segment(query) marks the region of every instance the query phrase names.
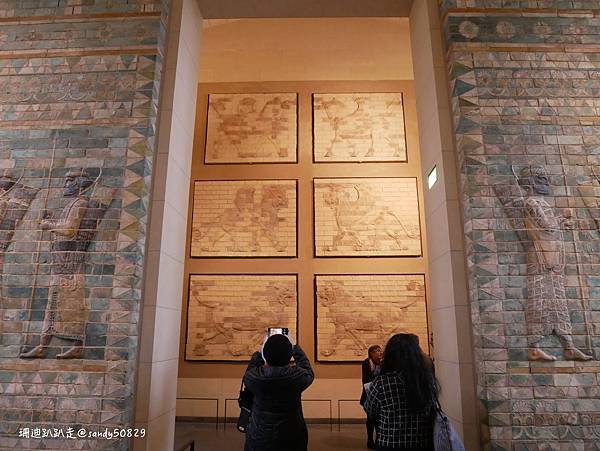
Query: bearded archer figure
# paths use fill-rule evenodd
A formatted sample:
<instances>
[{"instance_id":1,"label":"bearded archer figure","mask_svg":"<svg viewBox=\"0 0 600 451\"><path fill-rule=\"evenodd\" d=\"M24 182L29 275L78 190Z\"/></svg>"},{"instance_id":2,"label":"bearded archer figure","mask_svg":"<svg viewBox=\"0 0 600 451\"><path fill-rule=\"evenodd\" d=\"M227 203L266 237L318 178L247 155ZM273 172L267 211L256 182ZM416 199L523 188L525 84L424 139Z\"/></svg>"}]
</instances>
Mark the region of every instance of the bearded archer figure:
<instances>
[{"instance_id":1,"label":"bearded archer figure","mask_svg":"<svg viewBox=\"0 0 600 451\"><path fill-rule=\"evenodd\" d=\"M98 225L106 209L89 198L84 192L94 183L86 171L82 169L69 171L66 176L63 191L63 197L70 199L68 203L62 210L58 219L44 219L41 223L42 229L51 231L51 269L50 286L40 343L30 351L22 353L20 358L44 358L53 337L61 338L72 342L72 347L55 357L62 359L80 358L82 354L89 309L85 293L85 259L88 248L96 233Z\"/></svg>"},{"instance_id":2,"label":"bearded archer figure","mask_svg":"<svg viewBox=\"0 0 600 451\"><path fill-rule=\"evenodd\" d=\"M553 361L557 358L540 349L540 342L543 337L554 334L558 336L564 350L564 359L584 361L593 359L574 346L572 335L572 327L566 297L564 280L565 276L565 249L562 228L572 228L572 223L569 218L558 216L544 197L552 194L549 180L544 168L540 166L523 168L517 181L524 192L523 217L526 235L529 242L527 248L527 287L528 297L525 311L528 336L528 360Z\"/></svg>"}]
</instances>

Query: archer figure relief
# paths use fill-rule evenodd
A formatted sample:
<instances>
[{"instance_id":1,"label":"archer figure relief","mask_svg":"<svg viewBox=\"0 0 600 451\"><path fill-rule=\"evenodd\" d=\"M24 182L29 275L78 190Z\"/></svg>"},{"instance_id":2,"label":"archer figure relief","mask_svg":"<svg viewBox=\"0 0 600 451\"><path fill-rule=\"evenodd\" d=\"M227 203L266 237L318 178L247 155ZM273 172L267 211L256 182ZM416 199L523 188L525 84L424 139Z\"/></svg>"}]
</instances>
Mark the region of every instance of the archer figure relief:
<instances>
[{"instance_id":1,"label":"archer figure relief","mask_svg":"<svg viewBox=\"0 0 600 451\"><path fill-rule=\"evenodd\" d=\"M591 183L586 184L582 184L577 187L580 195L587 209L588 213L594 222L594 228L600 232L600 177L598 177L595 166L591 165Z\"/></svg>"},{"instance_id":2,"label":"archer figure relief","mask_svg":"<svg viewBox=\"0 0 600 451\"><path fill-rule=\"evenodd\" d=\"M95 183L85 170L70 170L64 180L63 197L69 200L57 219L42 219L41 229L51 231L51 264L49 293L39 345L28 351L21 354L20 358L44 358L54 337L67 340L71 347L55 356L60 359L73 359L82 357L89 308L87 304L85 285L85 260L88 249L97 231L98 226L107 208L91 199L85 192Z\"/></svg>"},{"instance_id":3,"label":"archer figure relief","mask_svg":"<svg viewBox=\"0 0 600 451\"><path fill-rule=\"evenodd\" d=\"M209 101L205 163L243 163L270 162L283 163L296 161L296 149L297 95L293 93L280 93L276 94L209 94Z\"/></svg>"},{"instance_id":4,"label":"archer figure relief","mask_svg":"<svg viewBox=\"0 0 600 451\"><path fill-rule=\"evenodd\" d=\"M268 327L276 325L289 328L293 337L296 332L297 297L297 283L295 275L191 275L190 280L190 289L188 309L188 327L186 349L186 360L247 360L260 344Z\"/></svg>"},{"instance_id":5,"label":"archer figure relief","mask_svg":"<svg viewBox=\"0 0 600 451\"><path fill-rule=\"evenodd\" d=\"M192 236L192 256L296 256L296 182L291 180L273 181L257 181L201 181L195 183Z\"/></svg>"},{"instance_id":6,"label":"archer figure relief","mask_svg":"<svg viewBox=\"0 0 600 451\"><path fill-rule=\"evenodd\" d=\"M355 361L362 360L370 345L378 343L385 343L392 334L402 332L416 333L424 344L428 342L428 334L424 280L423 275L317 275L316 279L317 341L317 358L322 361Z\"/></svg>"},{"instance_id":7,"label":"archer figure relief","mask_svg":"<svg viewBox=\"0 0 600 451\"><path fill-rule=\"evenodd\" d=\"M2 268L2 259L11 242L18 223L22 220L30 205L39 190L36 188L29 187L9 177L0 177L0 275Z\"/></svg>"},{"instance_id":8,"label":"archer figure relief","mask_svg":"<svg viewBox=\"0 0 600 451\"><path fill-rule=\"evenodd\" d=\"M0 343L3 339L2 334L5 328L5 322L14 315L5 316L8 303L5 299L2 292L4 284L4 267L6 255L16 230L20 222L24 217L32 202L38 193L39 189L27 186L20 182L20 179L16 181L9 177L0 177L0 277L2 281L0 285Z\"/></svg>"},{"instance_id":9,"label":"archer figure relief","mask_svg":"<svg viewBox=\"0 0 600 451\"><path fill-rule=\"evenodd\" d=\"M518 178L518 183L524 194L522 198L512 199L498 189L496 191L524 244L527 252L527 297L525 313L528 337L528 359L535 361L553 361L557 358L540 348L540 343L543 338L553 334L557 335L564 350L564 359L585 361L593 358L575 347L572 336L572 327L565 289L565 247L563 229L573 228L570 211L566 211L561 215L545 199L552 194L548 177L544 168L540 166L523 168Z\"/></svg>"},{"instance_id":10,"label":"archer figure relief","mask_svg":"<svg viewBox=\"0 0 600 451\"><path fill-rule=\"evenodd\" d=\"M417 256L421 254L421 240L416 180L412 178L358 178L354 179L314 179L315 226L315 244L317 256Z\"/></svg>"},{"instance_id":11,"label":"archer figure relief","mask_svg":"<svg viewBox=\"0 0 600 451\"><path fill-rule=\"evenodd\" d=\"M347 94L313 94L314 130L314 158L316 162L391 161L407 161L402 93L351 93Z\"/></svg>"}]
</instances>

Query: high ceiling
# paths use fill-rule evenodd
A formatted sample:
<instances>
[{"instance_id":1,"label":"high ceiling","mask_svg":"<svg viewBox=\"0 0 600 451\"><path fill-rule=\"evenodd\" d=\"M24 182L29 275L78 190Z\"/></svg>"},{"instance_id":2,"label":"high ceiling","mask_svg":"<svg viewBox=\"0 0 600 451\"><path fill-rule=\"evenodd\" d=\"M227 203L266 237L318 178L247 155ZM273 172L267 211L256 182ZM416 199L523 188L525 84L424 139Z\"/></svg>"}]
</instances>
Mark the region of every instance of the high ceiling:
<instances>
[{"instance_id":1,"label":"high ceiling","mask_svg":"<svg viewBox=\"0 0 600 451\"><path fill-rule=\"evenodd\" d=\"M345 17L405 17L409 15L413 0L198 0L203 18L208 19L249 18L284 18Z\"/></svg>"}]
</instances>

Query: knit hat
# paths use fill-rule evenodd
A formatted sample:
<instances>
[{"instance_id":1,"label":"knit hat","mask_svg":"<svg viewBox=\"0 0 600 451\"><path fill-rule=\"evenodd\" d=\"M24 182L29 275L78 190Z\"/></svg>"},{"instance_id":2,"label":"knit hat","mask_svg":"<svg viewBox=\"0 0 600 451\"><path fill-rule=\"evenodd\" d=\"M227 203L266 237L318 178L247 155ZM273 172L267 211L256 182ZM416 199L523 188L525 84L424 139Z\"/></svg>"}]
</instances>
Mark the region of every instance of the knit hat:
<instances>
[{"instance_id":1,"label":"knit hat","mask_svg":"<svg viewBox=\"0 0 600 451\"><path fill-rule=\"evenodd\" d=\"M281 334L275 334L268 338L263 347L263 355L268 365L276 367L279 366L287 366L292 356L292 345L288 338Z\"/></svg>"}]
</instances>

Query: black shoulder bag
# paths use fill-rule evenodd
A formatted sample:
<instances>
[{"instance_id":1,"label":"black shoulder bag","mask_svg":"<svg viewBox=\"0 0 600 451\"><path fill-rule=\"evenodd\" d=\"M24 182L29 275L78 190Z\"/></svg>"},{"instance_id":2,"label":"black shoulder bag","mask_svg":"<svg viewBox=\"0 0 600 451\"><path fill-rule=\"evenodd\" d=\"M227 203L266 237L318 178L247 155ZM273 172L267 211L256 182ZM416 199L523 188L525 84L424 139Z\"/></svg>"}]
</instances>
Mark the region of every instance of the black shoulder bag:
<instances>
[{"instance_id":1,"label":"black shoulder bag","mask_svg":"<svg viewBox=\"0 0 600 451\"><path fill-rule=\"evenodd\" d=\"M241 383L240 391L238 399L238 404L240 408L240 414L238 419L237 426L238 431L245 433L250 419L253 401L253 393L246 388L244 384L244 377Z\"/></svg>"}]
</instances>

